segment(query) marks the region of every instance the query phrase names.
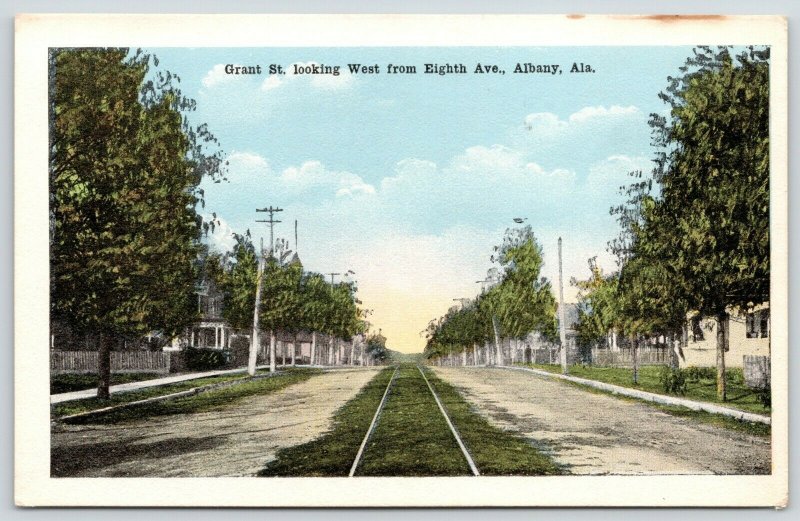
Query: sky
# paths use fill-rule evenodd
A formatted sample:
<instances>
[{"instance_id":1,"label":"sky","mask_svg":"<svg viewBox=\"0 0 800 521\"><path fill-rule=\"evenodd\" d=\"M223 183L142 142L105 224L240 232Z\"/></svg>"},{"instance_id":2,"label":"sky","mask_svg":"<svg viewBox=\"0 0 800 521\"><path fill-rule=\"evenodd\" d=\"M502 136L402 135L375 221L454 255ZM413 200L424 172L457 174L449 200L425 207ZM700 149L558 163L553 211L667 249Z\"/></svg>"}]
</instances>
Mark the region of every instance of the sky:
<instances>
[{"instance_id":1,"label":"sky","mask_svg":"<svg viewBox=\"0 0 800 521\"><path fill-rule=\"evenodd\" d=\"M623 201L618 188L628 182L630 171L652 169L648 115L667 112L658 95L692 51L687 47L521 47L453 48L182 48L148 49L158 56L161 68L179 75L183 94L197 99L197 110L190 115L192 123L206 123L219 140L229 162L228 182L204 182L206 215L216 214L221 223L207 241L220 252L233 246L232 234L250 230L255 239L270 236L255 209L272 205L283 208L274 234L288 240L307 270L324 273L353 271L363 306L374 311L369 321L387 337L388 347L405 352L421 351L425 340L420 334L429 321L445 313L460 298L476 296L489 268L492 249L519 217L527 220L544 249L543 275L558 285L557 239L563 237L564 300L575 302L577 290L568 281L589 276L588 259L595 256L608 273L616 268L606 244L620 233L610 207ZM340 66L339 76L294 74L292 64ZM562 73L514 74L516 63L557 64ZM464 64L468 74L423 74L425 64ZM226 75L226 65L261 66L262 75ZM379 74L349 74L347 64L378 65ZM417 66L417 74L387 74L388 64ZM505 73L474 73L478 64L495 65ZM573 63L589 65L595 72L570 73ZM288 73L269 75L269 64L279 65ZM298 221L298 242L294 241L294 220Z\"/></svg>"}]
</instances>

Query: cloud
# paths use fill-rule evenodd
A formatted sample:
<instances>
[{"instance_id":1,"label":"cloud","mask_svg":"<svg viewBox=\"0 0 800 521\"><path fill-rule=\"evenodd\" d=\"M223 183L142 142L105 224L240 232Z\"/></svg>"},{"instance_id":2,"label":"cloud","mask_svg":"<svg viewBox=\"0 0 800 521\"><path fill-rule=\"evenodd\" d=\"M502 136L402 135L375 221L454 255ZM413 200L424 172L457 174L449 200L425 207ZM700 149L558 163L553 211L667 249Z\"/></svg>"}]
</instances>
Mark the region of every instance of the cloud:
<instances>
[{"instance_id":1,"label":"cloud","mask_svg":"<svg viewBox=\"0 0 800 521\"><path fill-rule=\"evenodd\" d=\"M605 120L622 119L632 116L637 116L641 114L638 108L632 105L625 107L614 105L608 108L601 106L586 106L568 116L566 120L562 120L555 114L548 112L531 113L524 118L525 128L532 133L546 137L557 135L567 131L574 127Z\"/></svg>"},{"instance_id":2,"label":"cloud","mask_svg":"<svg viewBox=\"0 0 800 521\"><path fill-rule=\"evenodd\" d=\"M202 218L206 221L215 221L214 229L205 236L205 240L210 249L219 253L224 253L232 250L235 244L234 233L233 229L226 220L218 216L215 218L209 214L205 214Z\"/></svg>"},{"instance_id":3,"label":"cloud","mask_svg":"<svg viewBox=\"0 0 800 521\"><path fill-rule=\"evenodd\" d=\"M320 161L306 161L298 167L288 167L280 175L280 180L285 186L297 191L318 187L329 187L336 196L350 196L358 194L372 194L376 193L375 187L367 183L359 176L349 172L328 170Z\"/></svg>"},{"instance_id":4,"label":"cloud","mask_svg":"<svg viewBox=\"0 0 800 521\"><path fill-rule=\"evenodd\" d=\"M272 172L268 161L262 156L258 154L250 152L245 152L235 151L227 156L228 166L228 179L230 184L240 186L254 185L262 182L270 176Z\"/></svg>"},{"instance_id":5,"label":"cloud","mask_svg":"<svg viewBox=\"0 0 800 521\"><path fill-rule=\"evenodd\" d=\"M630 184L633 180L628 173L639 170L646 172L651 168L651 161L644 157L630 157L626 155L619 154L610 156L590 166L586 181L587 188L594 193L602 192L611 193L618 193L621 186Z\"/></svg>"},{"instance_id":6,"label":"cloud","mask_svg":"<svg viewBox=\"0 0 800 521\"><path fill-rule=\"evenodd\" d=\"M636 115L640 113L639 109L633 105L626 107L614 105L609 108L601 106L588 106L583 108L569 116L569 123L583 123L598 118L605 118L622 117L630 115Z\"/></svg>"},{"instance_id":7,"label":"cloud","mask_svg":"<svg viewBox=\"0 0 800 521\"><path fill-rule=\"evenodd\" d=\"M213 88L225 84L233 82L234 80L242 78L242 75L236 75L228 74L224 71L227 64L216 64L205 76L202 80L202 84L207 88Z\"/></svg>"},{"instance_id":8,"label":"cloud","mask_svg":"<svg viewBox=\"0 0 800 521\"><path fill-rule=\"evenodd\" d=\"M261 83L261 91L270 91L293 84L304 85L308 85L318 90L334 91L343 90L351 87L354 82L354 76L343 68L338 68L338 74L295 74L295 68L320 67L322 64L312 61L306 62L295 62L286 67L286 74L281 76L277 75L270 75Z\"/></svg>"}]
</instances>

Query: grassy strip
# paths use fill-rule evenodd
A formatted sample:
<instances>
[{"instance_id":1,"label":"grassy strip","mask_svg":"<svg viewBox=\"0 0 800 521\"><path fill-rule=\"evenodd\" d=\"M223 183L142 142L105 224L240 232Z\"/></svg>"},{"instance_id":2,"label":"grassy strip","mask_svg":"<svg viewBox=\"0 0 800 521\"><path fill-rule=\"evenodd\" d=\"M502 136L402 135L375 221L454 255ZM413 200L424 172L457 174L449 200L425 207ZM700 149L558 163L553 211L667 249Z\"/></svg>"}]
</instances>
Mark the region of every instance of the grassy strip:
<instances>
[{"instance_id":1,"label":"grassy strip","mask_svg":"<svg viewBox=\"0 0 800 521\"><path fill-rule=\"evenodd\" d=\"M770 407L765 407L760 403L757 392L747 387L737 378L727 378L727 391L728 399L724 402L718 401L716 397L716 381L712 379L701 379L697 381L687 381L687 389L685 394L680 396L689 399L711 403L747 412L770 415L771 411ZM639 384L634 386L632 368L604 367L573 365L569 367L569 375L573 376L645 391L657 394L667 395L659 379L661 366L644 366L639 368ZM561 366L548 364L526 364L526 366L543 370L554 373L561 373Z\"/></svg>"},{"instance_id":2,"label":"grassy strip","mask_svg":"<svg viewBox=\"0 0 800 521\"><path fill-rule=\"evenodd\" d=\"M493 426L482 416L476 413L473 408L452 385L438 378L433 371L426 370L426 375L438 395L482 475L550 475L563 473L562 469L550 458L535 448L524 438Z\"/></svg>"},{"instance_id":3,"label":"grassy strip","mask_svg":"<svg viewBox=\"0 0 800 521\"><path fill-rule=\"evenodd\" d=\"M82 374L66 374L52 375L50 381L50 394L58 394L96 388L98 384L98 375L95 373L86 373ZM164 377L169 375L154 373L118 373L111 375L111 385L115 385L150 380Z\"/></svg>"},{"instance_id":4,"label":"grassy strip","mask_svg":"<svg viewBox=\"0 0 800 521\"><path fill-rule=\"evenodd\" d=\"M658 409L670 415L681 417L727 429L752 435L767 437L771 437L771 426L763 423L749 422L728 416L701 411L697 411L680 406L672 406L660 404L624 395L616 394L579 383L561 379L562 382L592 393L613 396L618 399L645 404Z\"/></svg>"},{"instance_id":5,"label":"grassy strip","mask_svg":"<svg viewBox=\"0 0 800 521\"><path fill-rule=\"evenodd\" d=\"M471 475L470 469L424 380L415 365L403 365L400 369L377 426L366 448L362 462L356 474L360 476L438 476Z\"/></svg>"},{"instance_id":6,"label":"grassy strip","mask_svg":"<svg viewBox=\"0 0 800 521\"><path fill-rule=\"evenodd\" d=\"M70 423L83 423L102 424L174 414L202 412L226 407L236 400L259 394L266 394L307 379L320 371L305 369L289 369L272 377L249 380L247 374L224 375L187 381L169 385L149 388L114 395L108 400L93 398L62 403L52 407L51 418L56 419L65 416L178 392L206 385L242 381L236 385L215 389L189 396L110 411L108 413L73 419Z\"/></svg>"},{"instance_id":7,"label":"grassy strip","mask_svg":"<svg viewBox=\"0 0 800 521\"><path fill-rule=\"evenodd\" d=\"M316 440L300 445L283 449L278 452L275 460L271 462L260 472L258 476L347 476L360 446L395 368L386 368L376 375L359 393L356 397L349 401L336 412L331 430Z\"/></svg>"}]
</instances>

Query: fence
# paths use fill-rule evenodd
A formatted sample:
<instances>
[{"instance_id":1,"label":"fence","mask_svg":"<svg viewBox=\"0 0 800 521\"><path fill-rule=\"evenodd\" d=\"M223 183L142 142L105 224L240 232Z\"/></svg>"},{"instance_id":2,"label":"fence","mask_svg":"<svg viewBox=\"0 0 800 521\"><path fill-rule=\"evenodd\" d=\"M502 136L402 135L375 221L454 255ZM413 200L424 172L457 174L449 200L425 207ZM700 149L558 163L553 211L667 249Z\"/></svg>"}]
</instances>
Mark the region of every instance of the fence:
<instances>
[{"instance_id":1,"label":"fence","mask_svg":"<svg viewBox=\"0 0 800 521\"><path fill-rule=\"evenodd\" d=\"M633 367L632 349L627 349L613 351L606 349L591 349L591 355L592 365L598 366L619 367ZM670 365L672 355L669 348L658 348L648 347L638 349L638 362L640 366L651 365Z\"/></svg>"},{"instance_id":2,"label":"fence","mask_svg":"<svg viewBox=\"0 0 800 521\"><path fill-rule=\"evenodd\" d=\"M129 373L136 372L165 374L170 372L170 353L149 351L111 351L111 373ZM52 374L75 373L89 373L98 371L98 351L50 351L50 370Z\"/></svg>"}]
</instances>

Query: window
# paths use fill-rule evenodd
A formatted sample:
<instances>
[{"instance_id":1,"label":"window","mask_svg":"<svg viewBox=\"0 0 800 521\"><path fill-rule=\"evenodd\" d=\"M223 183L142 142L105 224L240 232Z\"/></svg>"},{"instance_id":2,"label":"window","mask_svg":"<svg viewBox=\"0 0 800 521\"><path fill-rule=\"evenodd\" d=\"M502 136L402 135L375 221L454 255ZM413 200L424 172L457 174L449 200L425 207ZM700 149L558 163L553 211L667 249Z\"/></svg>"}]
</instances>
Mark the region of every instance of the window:
<instances>
[{"instance_id":1,"label":"window","mask_svg":"<svg viewBox=\"0 0 800 521\"><path fill-rule=\"evenodd\" d=\"M746 316L746 338L769 338L769 310L765 309L749 313Z\"/></svg>"},{"instance_id":2,"label":"window","mask_svg":"<svg viewBox=\"0 0 800 521\"><path fill-rule=\"evenodd\" d=\"M692 318L691 322L692 336L693 342L698 342L704 340L704 334L702 326L700 316Z\"/></svg>"},{"instance_id":3,"label":"window","mask_svg":"<svg viewBox=\"0 0 800 521\"><path fill-rule=\"evenodd\" d=\"M760 311L760 338L769 338L769 309Z\"/></svg>"}]
</instances>

